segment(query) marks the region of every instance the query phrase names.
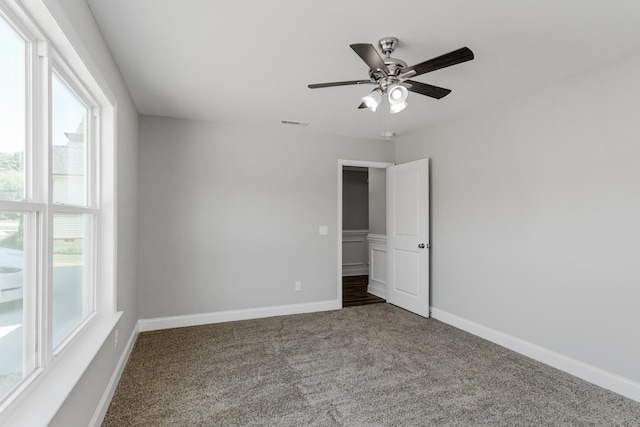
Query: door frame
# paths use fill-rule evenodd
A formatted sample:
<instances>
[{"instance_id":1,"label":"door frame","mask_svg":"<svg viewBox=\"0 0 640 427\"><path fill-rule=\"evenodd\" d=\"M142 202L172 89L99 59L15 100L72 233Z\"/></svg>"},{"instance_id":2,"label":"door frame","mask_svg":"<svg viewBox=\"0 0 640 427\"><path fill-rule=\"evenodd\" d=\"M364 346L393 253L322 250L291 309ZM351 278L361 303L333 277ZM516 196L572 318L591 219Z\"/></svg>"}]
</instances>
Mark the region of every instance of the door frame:
<instances>
[{"instance_id":1,"label":"door frame","mask_svg":"<svg viewBox=\"0 0 640 427\"><path fill-rule=\"evenodd\" d=\"M343 195L343 166L374 168L385 169L395 165L395 163L385 162L369 161L338 159L338 213L337 230L338 236L337 240L338 244L338 250L337 287L338 303L341 310L343 304L342 297L342 263L343 227L342 214L343 216L343 205L342 201Z\"/></svg>"}]
</instances>

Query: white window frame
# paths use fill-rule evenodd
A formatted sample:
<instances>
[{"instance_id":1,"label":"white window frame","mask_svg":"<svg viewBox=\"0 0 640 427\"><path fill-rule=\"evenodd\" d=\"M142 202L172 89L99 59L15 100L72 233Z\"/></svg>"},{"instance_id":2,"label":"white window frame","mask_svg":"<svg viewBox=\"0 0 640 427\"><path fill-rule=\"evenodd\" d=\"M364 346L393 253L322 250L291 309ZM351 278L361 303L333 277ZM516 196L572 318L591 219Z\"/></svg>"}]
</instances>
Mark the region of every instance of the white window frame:
<instances>
[{"instance_id":1,"label":"white window frame","mask_svg":"<svg viewBox=\"0 0 640 427\"><path fill-rule=\"evenodd\" d=\"M73 214L86 215L90 222L86 225L85 246L89 251L85 254L84 279L89 285L87 307L89 312L77 326L56 346L51 349L55 358L75 336L78 332L82 330L96 313L96 292L97 278L95 274L95 267L97 260L96 242L98 242L96 230L98 217L100 212L95 173L96 157L95 152L99 151L100 141L99 135L94 132L100 117L98 104L63 60L53 50L52 55L54 59L51 69L49 82L54 75L81 103L87 111L85 129L87 135L85 149L86 172L85 179L85 206L62 203L53 201L53 180L52 159L50 155L48 180L49 190L49 214L48 219L51 229L49 236L53 242L53 219L56 214ZM52 265L48 272L52 286L53 282L52 276L53 270ZM49 140L48 146L50 150L52 146ZM47 256L52 256L52 251ZM52 324L47 327L52 329Z\"/></svg>"},{"instance_id":2,"label":"white window frame","mask_svg":"<svg viewBox=\"0 0 640 427\"><path fill-rule=\"evenodd\" d=\"M115 98L79 37L72 30L57 0L26 2L19 0L0 0L0 15L30 43L28 75L28 91L27 146L25 150L25 201L0 201L0 210L29 212L24 221L36 234L24 238L37 240L37 245L25 246L25 265L36 266L25 272L25 290L31 301L25 309L34 323L26 326L33 333L37 357L35 370L19 384L10 395L0 401L0 425L27 426L48 424L114 329L121 315L116 308L116 199L116 139L117 131ZM91 257L90 279L96 284L92 298L93 311L55 350L52 346L51 297L52 215L59 212L89 214L94 224L91 235L93 250ZM52 203L50 134L51 94L51 78L54 68L61 81L90 107L87 125L94 141L92 150L87 146L89 159L96 167L87 169L87 207Z\"/></svg>"}]
</instances>

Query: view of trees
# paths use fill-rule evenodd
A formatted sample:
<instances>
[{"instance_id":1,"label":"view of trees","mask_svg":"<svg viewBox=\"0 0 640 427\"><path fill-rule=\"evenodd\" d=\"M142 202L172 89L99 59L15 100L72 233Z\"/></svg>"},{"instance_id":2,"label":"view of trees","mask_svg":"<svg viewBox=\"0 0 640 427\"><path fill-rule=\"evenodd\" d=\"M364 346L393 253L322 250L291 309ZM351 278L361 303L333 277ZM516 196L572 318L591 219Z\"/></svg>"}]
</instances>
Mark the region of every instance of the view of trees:
<instances>
[{"instance_id":1,"label":"view of trees","mask_svg":"<svg viewBox=\"0 0 640 427\"><path fill-rule=\"evenodd\" d=\"M13 199L17 199L21 198L23 183L23 167L24 161L22 152L8 153L4 153L0 152L0 198Z\"/></svg>"}]
</instances>

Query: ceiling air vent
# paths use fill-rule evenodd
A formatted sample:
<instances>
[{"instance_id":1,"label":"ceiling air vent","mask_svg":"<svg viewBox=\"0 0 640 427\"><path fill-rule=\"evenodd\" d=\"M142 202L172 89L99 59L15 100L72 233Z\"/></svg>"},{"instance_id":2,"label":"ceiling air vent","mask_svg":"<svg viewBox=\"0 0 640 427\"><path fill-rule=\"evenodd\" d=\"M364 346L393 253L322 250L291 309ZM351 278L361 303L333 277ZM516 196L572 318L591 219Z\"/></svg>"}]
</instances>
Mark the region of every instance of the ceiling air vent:
<instances>
[{"instance_id":1,"label":"ceiling air vent","mask_svg":"<svg viewBox=\"0 0 640 427\"><path fill-rule=\"evenodd\" d=\"M286 120L282 120L281 123L282 124L296 126L308 126L309 124L309 122L303 122Z\"/></svg>"}]
</instances>

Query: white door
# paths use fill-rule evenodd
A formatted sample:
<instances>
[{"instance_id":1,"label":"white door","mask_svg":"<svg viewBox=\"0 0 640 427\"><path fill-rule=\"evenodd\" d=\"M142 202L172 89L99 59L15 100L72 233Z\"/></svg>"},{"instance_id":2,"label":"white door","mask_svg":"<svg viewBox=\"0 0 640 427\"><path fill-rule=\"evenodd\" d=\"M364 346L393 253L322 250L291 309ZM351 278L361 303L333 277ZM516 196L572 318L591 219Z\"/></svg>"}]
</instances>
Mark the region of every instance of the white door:
<instances>
[{"instance_id":1,"label":"white door","mask_svg":"<svg viewBox=\"0 0 640 427\"><path fill-rule=\"evenodd\" d=\"M428 212L429 208L428 159L419 160L390 167L387 171L387 302L425 317L429 317L429 246Z\"/></svg>"}]
</instances>

